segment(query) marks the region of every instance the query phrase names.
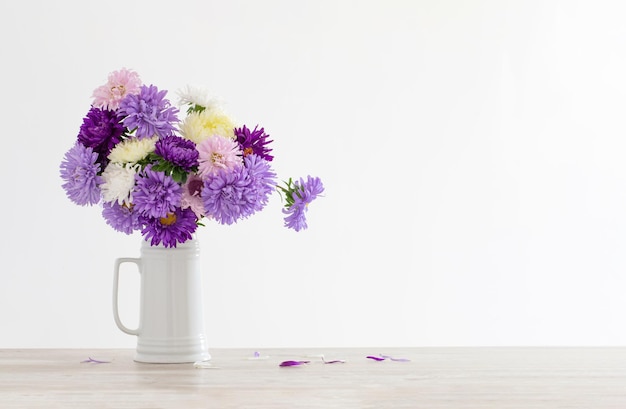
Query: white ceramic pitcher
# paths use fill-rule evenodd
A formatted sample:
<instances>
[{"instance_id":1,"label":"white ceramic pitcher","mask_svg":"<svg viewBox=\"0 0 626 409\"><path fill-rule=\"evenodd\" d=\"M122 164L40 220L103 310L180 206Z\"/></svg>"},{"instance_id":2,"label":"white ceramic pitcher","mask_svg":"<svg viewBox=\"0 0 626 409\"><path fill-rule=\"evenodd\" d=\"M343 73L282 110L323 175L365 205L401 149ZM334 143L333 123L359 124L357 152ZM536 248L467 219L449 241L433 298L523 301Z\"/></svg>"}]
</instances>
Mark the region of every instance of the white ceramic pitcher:
<instances>
[{"instance_id":1,"label":"white ceramic pitcher","mask_svg":"<svg viewBox=\"0 0 626 409\"><path fill-rule=\"evenodd\" d=\"M161 245L152 246L146 240L142 242L140 258L116 258L114 269L113 300L113 315L118 328L125 333L137 336L137 346L134 361L150 363L188 363L210 359L205 336L202 281L199 244L196 237L173 248L167 248ZM133 263L137 265L140 275L140 314L138 328L128 329L120 320L118 309L119 274L122 263Z\"/></svg>"}]
</instances>

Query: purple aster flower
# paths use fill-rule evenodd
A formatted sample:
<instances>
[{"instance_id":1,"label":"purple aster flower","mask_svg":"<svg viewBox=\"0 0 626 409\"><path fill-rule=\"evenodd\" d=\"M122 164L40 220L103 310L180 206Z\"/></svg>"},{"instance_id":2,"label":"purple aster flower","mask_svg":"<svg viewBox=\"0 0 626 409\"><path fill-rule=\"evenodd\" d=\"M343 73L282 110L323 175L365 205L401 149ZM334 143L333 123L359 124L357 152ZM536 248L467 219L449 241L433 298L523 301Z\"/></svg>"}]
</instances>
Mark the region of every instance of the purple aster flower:
<instances>
[{"instance_id":1,"label":"purple aster flower","mask_svg":"<svg viewBox=\"0 0 626 409\"><path fill-rule=\"evenodd\" d=\"M163 172L152 171L149 167L142 172L138 173L135 177L136 183L133 193L133 202L135 206L135 210L144 216L157 218L166 217L168 213L173 212L176 207L180 206L182 191L181 186L174 181L172 177L167 175Z\"/></svg>"},{"instance_id":2,"label":"purple aster flower","mask_svg":"<svg viewBox=\"0 0 626 409\"><path fill-rule=\"evenodd\" d=\"M148 86L142 85L138 95L130 94L123 99L120 104L119 111L120 115L124 117L123 122L124 126L132 130L136 128L136 136L140 139L157 135L161 138L172 134L175 128L173 124L178 121L177 117L178 109L170 104L169 100L165 99L166 90L159 91L157 87L153 85Z\"/></svg>"},{"instance_id":3,"label":"purple aster flower","mask_svg":"<svg viewBox=\"0 0 626 409\"><path fill-rule=\"evenodd\" d=\"M284 219L284 225L289 228L299 231L307 228L306 217L305 210L306 212L306 206L298 205L295 204L291 206L283 209L283 213L287 215Z\"/></svg>"},{"instance_id":4,"label":"purple aster flower","mask_svg":"<svg viewBox=\"0 0 626 409\"><path fill-rule=\"evenodd\" d=\"M241 218L245 218L254 213L255 209L256 189L251 186L251 181L247 169L240 165L232 169L221 169L206 178L202 192L202 197L205 210L208 216L212 216L220 223L229 225Z\"/></svg>"},{"instance_id":5,"label":"purple aster flower","mask_svg":"<svg viewBox=\"0 0 626 409\"><path fill-rule=\"evenodd\" d=\"M102 215L106 222L117 231L130 235L132 232L141 228L138 212L134 211L133 206L121 205L116 201L109 203L104 203L103 208Z\"/></svg>"},{"instance_id":6,"label":"purple aster flower","mask_svg":"<svg viewBox=\"0 0 626 409\"><path fill-rule=\"evenodd\" d=\"M276 186L275 178L276 176L275 172L272 170L269 162L256 154L252 154L244 157L244 165L248 173L250 179L249 192L254 211L261 211L267 203Z\"/></svg>"},{"instance_id":7,"label":"purple aster flower","mask_svg":"<svg viewBox=\"0 0 626 409\"><path fill-rule=\"evenodd\" d=\"M101 197L99 185L102 182L99 174L101 167L97 161L98 155L91 147L87 147L77 141L74 145L65 155L60 167L60 171L61 177L64 182L62 186L70 200L79 205L93 205L99 202Z\"/></svg>"},{"instance_id":8,"label":"purple aster flower","mask_svg":"<svg viewBox=\"0 0 626 409\"><path fill-rule=\"evenodd\" d=\"M236 139L240 146L245 157L251 154L255 154L268 161L272 161L273 156L268 153L273 149L266 147L273 140L268 140L269 135L265 134L264 128L257 129L258 125L251 131L245 125L241 128L235 128L234 132Z\"/></svg>"},{"instance_id":9,"label":"purple aster flower","mask_svg":"<svg viewBox=\"0 0 626 409\"><path fill-rule=\"evenodd\" d=\"M144 223L142 233L145 239L150 241L152 246L162 244L166 247L176 247L178 243L182 243L192 238L192 234L197 230L197 220L193 211L189 208L185 209L177 208L172 212L168 213L165 217L146 217L142 218Z\"/></svg>"},{"instance_id":10,"label":"purple aster flower","mask_svg":"<svg viewBox=\"0 0 626 409\"><path fill-rule=\"evenodd\" d=\"M174 165L183 169L188 172L193 168L198 166L198 158L199 154L193 141L185 139L174 135L172 135L158 140L155 147L155 153Z\"/></svg>"},{"instance_id":11,"label":"purple aster flower","mask_svg":"<svg viewBox=\"0 0 626 409\"><path fill-rule=\"evenodd\" d=\"M78 136L78 140L84 145L91 148L100 155L98 161L104 169L108 163L107 157L113 147L120 142L124 129L116 112L114 111L92 107L83 120Z\"/></svg>"},{"instance_id":12,"label":"purple aster flower","mask_svg":"<svg viewBox=\"0 0 626 409\"><path fill-rule=\"evenodd\" d=\"M299 231L307 228L306 217L306 212L310 203L323 193L324 189L322 182L318 177L307 176L306 182L301 177L299 182L288 183L288 189L280 188L288 195L286 208L281 211L288 216L284 217L285 226L294 230Z\"/></svg>"}]
</instances>

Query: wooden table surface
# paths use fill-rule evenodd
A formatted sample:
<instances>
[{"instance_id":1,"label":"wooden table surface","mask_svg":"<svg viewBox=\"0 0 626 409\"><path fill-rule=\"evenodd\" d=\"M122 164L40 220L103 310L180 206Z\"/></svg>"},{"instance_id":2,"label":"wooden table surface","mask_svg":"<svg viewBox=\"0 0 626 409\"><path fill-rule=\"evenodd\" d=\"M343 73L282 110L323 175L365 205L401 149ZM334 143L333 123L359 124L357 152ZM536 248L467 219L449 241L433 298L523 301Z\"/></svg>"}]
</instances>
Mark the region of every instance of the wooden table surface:
<instances>
[{"instance_id":1,"label":"wooden table surface","mask_svg":"<svg viewBox=\"0 0 626 409\"><path fill-rule=\"evenodd\" d=\"M505 348L275 349L257 351L242 349L211 349L212 360L210 368L198 368L191 364L146 364L133 362L134 350L42 349L0 350L0 408L75 408L88 409L111 408L175 408L179 409L206 408L345 408L430 408L498 408L549 408L626 409L626 348ZM381 354L411 361L375 361L365 356ZM309 360L308 364L280 368L279 363L287 360ZM324 364L322 356L327 360L344 360L344 363ZM91 357L108 363L80 362ZM260 353L260 359L254 359L255 352Z\"/></svg>"}]
</instances>

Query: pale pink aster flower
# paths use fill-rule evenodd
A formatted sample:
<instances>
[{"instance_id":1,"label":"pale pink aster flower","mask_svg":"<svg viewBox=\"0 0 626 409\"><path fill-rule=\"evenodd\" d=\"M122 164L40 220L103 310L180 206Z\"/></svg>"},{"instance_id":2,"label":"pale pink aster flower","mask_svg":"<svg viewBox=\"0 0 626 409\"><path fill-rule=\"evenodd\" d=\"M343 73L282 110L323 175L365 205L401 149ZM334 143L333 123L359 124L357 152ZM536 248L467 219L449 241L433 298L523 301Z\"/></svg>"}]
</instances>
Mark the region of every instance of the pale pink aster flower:
<instances>
[{"instance_id":1,"label":"pale pink aster flower","mask_svg":"<svg viewBox=\"0 0 626 409\"><path fill-rule=\"evenodd\" d=\"M181 201L181 208L191 208L198 219L206 216L203 201L201 197L201 193L204 183L203 179L197 176L192 174L188 178L184 185L182 186L183 190Z\"/></svg>"},{"instance_id":2,"label":"pale pink aster flower","mask_svg":"<svg viewBox=\"0 0 626 409\"><path fill-rule=\"evenodd\" d=\"M119 107L120 101L129 94L139 94L142 83L137 72L123 68L118 71L114 71L109 74L107 83L95 89L92 95L94 99L93 106L104 109L115 110Z\"/></svg>"},{"instance_id":3,"label":"pale pink aster flower","mask_svg":"<svg viewBox=\"0 0 626 409\"><path fill-rule=\"evenodd\" d=\"M132 193L135 183L135 176L139 169L139 165L123 165L118 163L110 162L101 175L103 182L100 186L104 203L117 201L118 205L129 205L132 201Z\"/></svg>"},{"instance_id":4,"label":"pale pink aster flower","mask_svg":"<svg viewBox=\"0 0 626 409\"><path fill-rule=\"evenodd\" d=\"M242 154L237 141L218 135L206 139L196 146L199 153L199 175L204 177L215 173L221 169L232 169L236 166L242 164Z\"/></svg>"}]
</instances>

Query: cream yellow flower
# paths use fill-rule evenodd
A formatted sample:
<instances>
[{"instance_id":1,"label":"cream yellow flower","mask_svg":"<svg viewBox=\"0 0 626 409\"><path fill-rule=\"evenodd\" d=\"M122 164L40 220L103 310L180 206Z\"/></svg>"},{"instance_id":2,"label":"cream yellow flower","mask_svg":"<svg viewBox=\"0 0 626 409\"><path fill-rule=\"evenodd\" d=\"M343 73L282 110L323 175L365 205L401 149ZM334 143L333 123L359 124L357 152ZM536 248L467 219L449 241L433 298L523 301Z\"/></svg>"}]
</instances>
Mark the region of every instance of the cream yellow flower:
<instances>
[{"instance_id":1,"label":"cream yellow flower","mask_svg":"<svg viewBox=\"0 0 626 409\"><path fill-rule=\"evenodd\" d=\"M218 109L207 109L201 112L191 112L180 125L180 132L183 137L192 141L198 144L212 136L217 135L227 138L234 139L234 131L235 125L231 118L222 111Z\"/></svg>"},{"instance_id":2,"label":"cream yellow flower","mask_svg":"<svg viewBox=\"0 0 626 409\"><path fill-rule=\"evenodd\" d=\"M123 164L128 163L136 163L146 157L147 155L155 150L155 145L158 140L158 135L151 138L144 138L140 139L132 137L119 143L113 148L108 156L108 158L111 162Z\"/></svg>"}]
</instances>

